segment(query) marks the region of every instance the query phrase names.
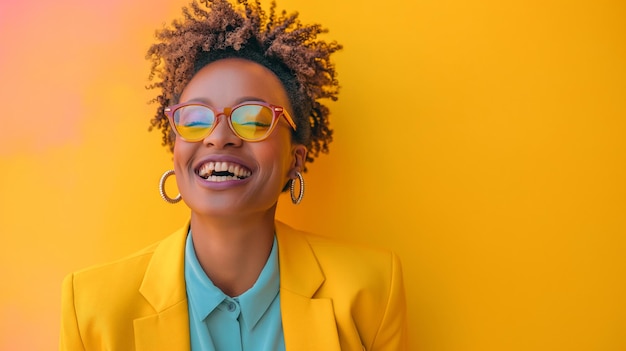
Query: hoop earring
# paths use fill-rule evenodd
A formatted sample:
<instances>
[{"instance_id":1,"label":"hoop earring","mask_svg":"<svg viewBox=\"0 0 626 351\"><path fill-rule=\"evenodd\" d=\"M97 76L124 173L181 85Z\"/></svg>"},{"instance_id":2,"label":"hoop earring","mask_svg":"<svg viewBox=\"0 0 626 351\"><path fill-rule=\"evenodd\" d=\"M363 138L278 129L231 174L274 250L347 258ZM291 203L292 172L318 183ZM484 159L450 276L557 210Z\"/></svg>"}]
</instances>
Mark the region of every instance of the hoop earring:
<instances>
[{"instance_id":1,"label":"hoop earring","mask_svg":"<svg viewBox=\"0 0 626 351\"><path fill-rule=\"evenodd\" d=\"M180 193L174 198L169 197L166 193L165 190L164 186L166 181L168 177L175 174L175 170L167 170L161 177L159 183L159 190L160 194L163 199L164 200L169 203L174 204L180 201L181 201L182 197L181 197Z\"/></svg>"},{"instance_id":2,"label":"hoop earring","mask_svg":"<svg viewBox=\"0 0 626 351\"><path fill-rule=\"evenodd\" d=\"M300 172L296 172L297 177L298 177L300 182L299 193L297 197L295 195L295 179L291 179L290 189L290 193L292 202L297 205L298 204L302 201L304 194L304 190L305 184L304 179Z\"/></svg>"}]
</instances>

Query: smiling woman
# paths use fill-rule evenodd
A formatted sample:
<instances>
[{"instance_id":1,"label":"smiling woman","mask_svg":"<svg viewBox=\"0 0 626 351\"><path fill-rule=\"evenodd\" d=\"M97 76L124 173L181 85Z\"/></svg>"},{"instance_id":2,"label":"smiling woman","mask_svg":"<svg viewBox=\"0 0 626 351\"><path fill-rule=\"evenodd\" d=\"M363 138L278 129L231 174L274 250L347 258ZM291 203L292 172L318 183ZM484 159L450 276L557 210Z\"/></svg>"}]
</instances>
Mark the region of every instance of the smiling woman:
<instances>
[{"instance_id":1,"label":"smiling woman","mask_svg":"<svg viewBox=\"0 0 626 351\"><path fill-rule=\"evenodd\" d=\"M61 350L372 350L406 350L406 312L402 271L397 257L391 252L352 245L301 232L275 219L278 197L289 188L294 204L303 200L305 164L327 150L332 134L328 121L329 111L319 99L336 99L338 85L330 55L342 47L316 39L324 31L319 25L302 25L297 15L277 14L273 4L267 16L257 2L234 5L225 0L215 0L203 6L195 2L183 10L184 18L158 33L159 42L151 47L147 56L153 61L151 77L157 80L150 88L158 89L157 112L151 124L163 131L163 143L173 151L174 171L167 171L161 179L161 195L171 203L182 199L190 210L190 219L181 229L161 241L125 259L69 275L64 281ZM174 173L181 196L173 198L165 193L163 183Z\"/></svg>"}]
</instances>

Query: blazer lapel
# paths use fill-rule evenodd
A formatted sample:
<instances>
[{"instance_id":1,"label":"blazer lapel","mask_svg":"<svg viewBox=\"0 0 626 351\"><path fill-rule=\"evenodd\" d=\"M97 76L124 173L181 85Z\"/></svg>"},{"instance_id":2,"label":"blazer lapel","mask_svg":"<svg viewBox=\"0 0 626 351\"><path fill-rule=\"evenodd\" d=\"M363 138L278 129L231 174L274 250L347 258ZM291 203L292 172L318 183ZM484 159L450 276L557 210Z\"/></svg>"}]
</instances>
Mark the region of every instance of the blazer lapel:
<instances>
[{"instance_id":1,"label":"blazer lapel","mask_svg":"<svg viewBox=\"0 0 626 351\"><path fill-rule=\"evenodd\" d=\"M281 308L286 349L290 351L313 350L340 351L340 347L332 302L330 299L314 298L316 292L324 282L325 278L313 251L303 234L280 222L276 222L276 232L279 250L279 261L281 286L280 290ZM187 225L161 242L154 252L140 288L140 292L155 310L155 314L139 318L134 321L136 351L190 350L189 338L188 309L184 279L184 246L188 229Z\"/></svg>"},{"instance_id":2,"label":"blazer lapel","mask_svg":"<svg viewBox=\"0 0 626 351\"><path fill-rule=\"evenodd\" d=\"M135 319L134 323L135 333L135 346L137 351L160 351L183 350L189 350L188 310L186 301L182 301L167 310L157 314L143 318Z\"/></svg>"},{"instance_id":3,"label":"blazer lapel","mask_svg":"<svg viewBox=\"0 0 626 351\"><path fill-rule=\"evenodd\" d=\"M136 351L190 350L189 337L188 314L186 291L184 280L184 246L188 229L187 225L162 241L155 250L145 274L139 291L154 309L156 313L134 320L135 336Z\"/></svg>"},{"instance_id":4,"label":"blazer lapel","mask_svg":"<svg viewBox=\"0 0 626 351\"><path fill-rule=\"evenodd\" d=\"M316 292L324 282L325 278L313 251L303 234L280 222L276 222L276 231L279 253L281 310L286 349L290 351L311 350L340 351L340 347L333 307L330 299L312 298Z\"/></svg>"}]
</instances>

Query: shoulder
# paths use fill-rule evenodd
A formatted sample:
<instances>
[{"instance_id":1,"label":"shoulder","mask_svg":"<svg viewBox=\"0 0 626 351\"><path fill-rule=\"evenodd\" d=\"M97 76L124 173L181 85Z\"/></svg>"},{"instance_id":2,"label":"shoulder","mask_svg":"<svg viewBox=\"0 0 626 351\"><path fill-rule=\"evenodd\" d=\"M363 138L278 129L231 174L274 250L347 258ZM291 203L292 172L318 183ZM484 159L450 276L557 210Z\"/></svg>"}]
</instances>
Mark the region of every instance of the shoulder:
<instances>
[{"instance_id":1,"label":"shoulder","mask_svg":"<svg viewBox=\"0 0 626 351\"><path fill-rule=\"evenodd\" d=\"M68 275L63 282L62 297L63 310L71 308L72 313L64 313L62 319L69 319L71 315L75 315L82 329L86 325L95 325L102 321L106 321L110 325L114 324L127 327L130 320L136 316L131 312L139 308L147 308L139 292L147 268L158 244L154 244L127 257L108 263L83 269Z\"/></svg>"},{"instance_id":2,"label":"shoulder","mask_svg":"<svg viewBox=\"0 0 626 351\"><path fill-rule=\"evenodd\" d=\"M388 268L393 263L399 263L397 256L391 251L384 248L376 247L341 239L333 238L303 231L294 228L281 222L277 222L278 230L285 236L289 237L290 242L300 241L305 242L320 260L332 260L344 261L348 264L352 262L356 264L366 264L368 267L380 265L382 269Z\"/></svg>"},{"instance_id":3,"label":"shoulder","mask_svg":"<svg viewBox=\"0 0 626 351\"><path fill-rule=\"evenodd\" d=\"M352 349L357 345L365 345L367 349L406 350L406 301L401 264L397 256L390 250L334 239L300 231L280 223L276 228L279 235L279 254L282 249L292 251L281 255L281 281L292 287L298 284L308 286L311 280L320 279L312 298L317 299L326 299L332 301L335 320L337 324L342 348Z\"/></svg>"},{"instance_id":4,"label":"shoulder","mask_svg":"<svg viewBox=\"0 0 626 351\"><path fill-rule=\"evenodd\" d=\"M107 263L86 268L70 274L65 278L63 285L63 296L72 293L76 306L95 306L100 303L110 305L114 301L130 301L137 298L146 273L150 266L154 266L158 260L169 259L168 265L173 265L176 259L175 252L180 252L181 258L184 242L184 236L181 229L163 239L126 257Z\"/></svg>"},{"instance_id":5,"label":"shoulder","mask_svg":"<svg viewBox=\"0 0 626 351\"><path fill-rule=\"evenodd\" d=\"M156 248L161 243L159 242L149 246L126 257L110 262L85 268L75 272L67 276L66 280L71 278L75 289L87 286L91 286L97 289L101 287L106 289L111 287L111 280L124 281L125 285L133 285L133 276L140 280Z\"/></svg>"},{"instance_id":6,"label":"shoulder","mask_svg":"<svg viewBox=\"0 0 626 351\"><path fill-rule=\"evenodd\" d=\"M401 279L401 266L400 261L396 254L388 249L370 246L339 239L327 237L298 230L279 222L279 227L283 232L285 236L289 236L291 243L299 241L300 247L304 243L313 254L325 278L325 285L329 284L365 286L385 290L389 287L390 281L395 277ZM285 248L287 250L296 248L294 243Z\"/></svg>"}]
</instances>

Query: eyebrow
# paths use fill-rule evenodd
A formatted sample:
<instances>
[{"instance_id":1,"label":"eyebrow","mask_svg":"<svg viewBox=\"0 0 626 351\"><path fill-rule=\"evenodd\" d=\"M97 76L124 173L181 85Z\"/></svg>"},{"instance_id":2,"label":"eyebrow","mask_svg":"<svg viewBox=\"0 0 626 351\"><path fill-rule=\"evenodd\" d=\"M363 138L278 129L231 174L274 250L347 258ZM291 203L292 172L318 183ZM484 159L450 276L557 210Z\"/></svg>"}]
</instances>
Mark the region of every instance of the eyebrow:
<instances>
[{"instance_id":1,"label":"eyebrow","mask_svg":"<svg viewBox=\"0 0 626 351\"><path fill-rule=\"evenodd\" d=\"M233 106L240 104L244 102L262 102L267 103L267 101L263 99L257 97L251 96L245 96L238 99L234 102ZM188 102L197 102L205 104L211 106L213 106L209 98L195 98L187 101Z\"/></svg>"},{"instance_id":2,"label":"eyebrow","mask_svg":"<svg viewBox=\"0 0 626 351\"><path fill-rule=\"evenodd\" d=\"M258 102L262 102L266 103L267 102L263 99L256 97L249 96L245 96L241 98L236 100L235 104L240 104L240 103L253 101Z\"/></svg>"}]
</instances>

